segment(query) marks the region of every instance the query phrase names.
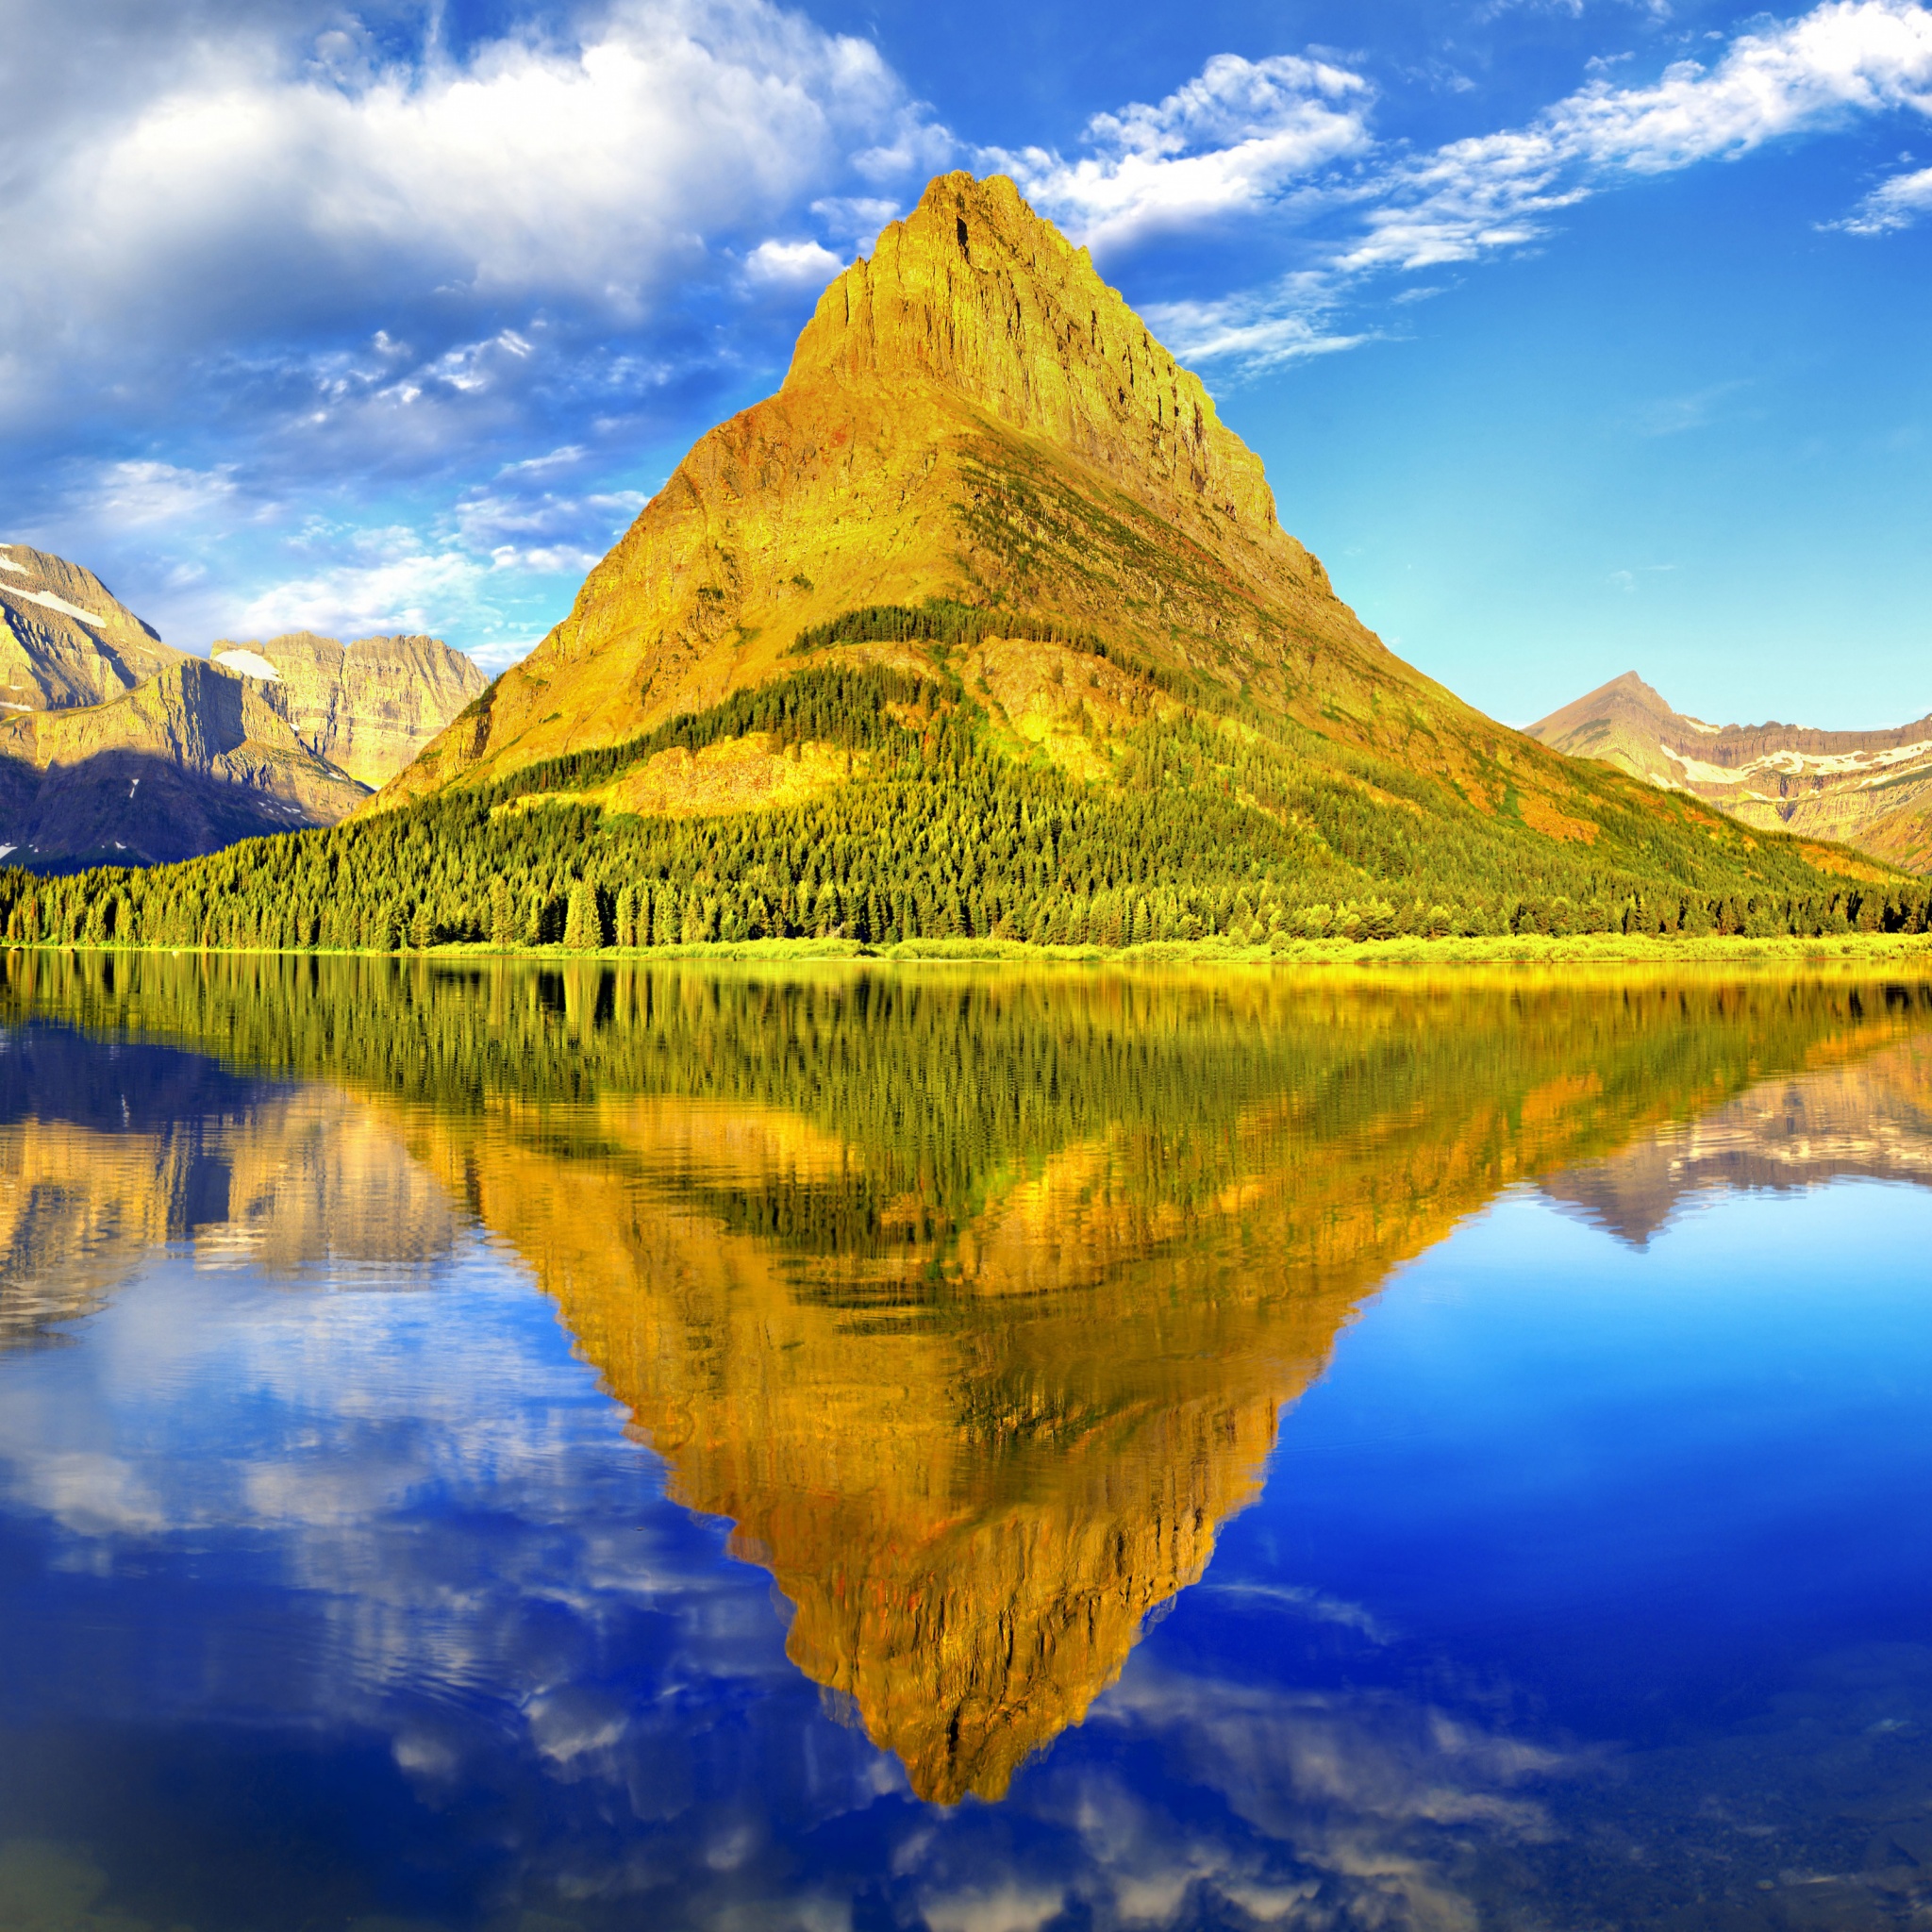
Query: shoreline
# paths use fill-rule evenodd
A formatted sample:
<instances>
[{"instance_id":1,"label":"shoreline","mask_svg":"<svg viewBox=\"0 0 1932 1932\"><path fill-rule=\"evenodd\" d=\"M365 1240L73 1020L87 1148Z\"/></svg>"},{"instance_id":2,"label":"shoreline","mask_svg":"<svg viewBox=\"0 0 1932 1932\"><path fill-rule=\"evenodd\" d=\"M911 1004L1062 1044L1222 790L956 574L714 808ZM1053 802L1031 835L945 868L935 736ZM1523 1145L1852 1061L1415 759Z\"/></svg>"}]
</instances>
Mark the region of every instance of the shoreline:
<instances>
[{"instance_id":1,"label":"shoreline","mask_svg":"<svg viewBox=\"0 0 1932 1932\"><path fill-rule=\"evenodd\" d=\"M1458 965L1674 965L1742 964L1821 965L1918 963L1932 972L1932 934L1851 934L1817 938L1591 935L1371 940L1295 940L1277 949L1212 940L1157 941L1131 947L1042 946L1011 940L910 940L881 948L843 939L791 939L699 942L641 948L498 947L480 941L455 942L420 949L203 947L3 941L0 949L11 953L122 956L389 959L453 963L528 961L552 966L682 961L1132 966L1347 967L1354 968Z\"/></svg>"}]
</instances>

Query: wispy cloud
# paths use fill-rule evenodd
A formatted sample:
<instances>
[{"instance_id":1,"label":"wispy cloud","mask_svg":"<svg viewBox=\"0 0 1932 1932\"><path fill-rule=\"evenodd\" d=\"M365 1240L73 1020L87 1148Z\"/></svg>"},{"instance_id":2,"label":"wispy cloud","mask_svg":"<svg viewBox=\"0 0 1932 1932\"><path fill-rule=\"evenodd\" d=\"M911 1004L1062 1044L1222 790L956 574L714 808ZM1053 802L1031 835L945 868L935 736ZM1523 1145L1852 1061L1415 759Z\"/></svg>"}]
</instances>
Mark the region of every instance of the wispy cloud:
<instances>
[{"instance_id":1,"label":"wispy cloud","mask_svg":"<svg viewBox=\"0 0 1932 1932\"><path fill-rule=\"evenodd\" d=\"M1366 117L1374 93L1365 77L1325 61L1282 56L1255 62L1225 53L1212 58L1196 76L1155 105L1136 103L1092 118L1084 133L1090 153L1071 160L1049 149L984 150L984 159L1013 174L1029 194L1098 251L1142 239L1150 233L1263 209L1294 185L1346 156L1361 153L1371 145Z\"/></svg>"},{"instance_id":2,"label":"wispy cloud","mask_svg":"<svg viewBox=\"0 0 1932 1932\"><path fill-rule=\"evenodd\" d=\"M1891 177L1866 196L1853 212L1837 225L1849 232L1863 235L1879 235L1910 226L1932 212L1932 166Z\"/></svg>"},{"instance_id":3,"label":"wispy cloud","mask_svg":"<svg viewBox=\"0 0 1932 1932\"><path fill-rule=\"evenodd\" d=\"M1609 67L1523 125L1417 153L1377 140L1371 125L1375 95L1366 76L1323 60L1250 62L1221 56L1158 107L1131 106L1089 124L1087 155L1074 160L1038 149L1006 157L1032 199L1104 255L1173 225L1237 217L1262 218L1306 237L1304 265L1285 280L1214 302L1172 305L1161 313L1178 349L1193 358L1251 369L1349 344L1375 331L1332 325L1338 308L1374 277L1434 270L1541 243L1563 211L1623 182L1744 156L1769 143L1899 111L1932 115L1932 11L1911 0L1829 0L1792 23L1738 34L1710 63L1679 60L1648 84L1612 85ZM1845 225L1867 234L1906 225L1932 205L1932 170L1886 183Z\"/></svg>"}]
</instances>

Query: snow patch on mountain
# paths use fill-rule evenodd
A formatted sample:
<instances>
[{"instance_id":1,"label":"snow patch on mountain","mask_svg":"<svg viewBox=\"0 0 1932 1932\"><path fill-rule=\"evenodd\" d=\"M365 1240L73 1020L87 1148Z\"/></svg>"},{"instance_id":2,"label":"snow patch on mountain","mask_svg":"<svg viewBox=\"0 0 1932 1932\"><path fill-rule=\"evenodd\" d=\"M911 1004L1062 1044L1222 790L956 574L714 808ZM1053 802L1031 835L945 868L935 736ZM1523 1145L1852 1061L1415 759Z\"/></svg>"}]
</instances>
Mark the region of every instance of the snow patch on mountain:
<instances>
[{"instance_id":1,"label":"snow patch on mountain","mask_svg":"<svg viewBox=\"0 0 1932 1932\"><path fill-rule=\"evenodd\" d=\"M222 669L270 681L279 681L280 674L275 665L258 653L238 649L214 653L211 660Z\"/></svg>"}]
</instances>

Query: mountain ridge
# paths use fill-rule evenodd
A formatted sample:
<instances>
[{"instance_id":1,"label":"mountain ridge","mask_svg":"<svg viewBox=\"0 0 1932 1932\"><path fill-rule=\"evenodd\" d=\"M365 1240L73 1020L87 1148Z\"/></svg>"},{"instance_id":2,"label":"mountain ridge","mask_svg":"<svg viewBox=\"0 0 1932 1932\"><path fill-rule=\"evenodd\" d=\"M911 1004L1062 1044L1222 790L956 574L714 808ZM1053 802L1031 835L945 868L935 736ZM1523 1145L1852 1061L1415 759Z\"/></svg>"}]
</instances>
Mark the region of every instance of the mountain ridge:
<instances>
[{"instance_id":1,"label":"mountain ridge","mask_svg":"<svg viewBox=\"0 0 1932 1932\"><path fill-rule=\"evenodd\" d=\"M0 545L0 709L15 712L61 708L110 701L185 658L113 595L94 574L50 553L15 543Z\"/></svg>"},{"instance_id":2,"label":"mountain ridge","mask_svg":"<svg viewBox=\"0 0 1932 1932\"><path fill-rule=\"evenodd\" d=\"M1932 873L1932 714L1900 725L1871 730L1830 730L1775 723L1715 725L1677 711L1633 670L1527 727L1528 735L1574 756L1593 758L1662 788L1693 793L1750 824L1842 841L1906 871Z\"/></svg>"},{"instance_id":3,"label":"mountain ridge","mask_svg":"<svg viewBox=\"0 0 1932 1932\"><path fill-rule=\"evenodd\" d=\"M91 572L49 552L0 544L0 852L43 869L180 861L252 838L338 823L484 687L484 678L467 657L426 636L369 637L347 644L302 632L251 645L218 641L203 658L169 646Z\"/></svg>"}]
</instances>

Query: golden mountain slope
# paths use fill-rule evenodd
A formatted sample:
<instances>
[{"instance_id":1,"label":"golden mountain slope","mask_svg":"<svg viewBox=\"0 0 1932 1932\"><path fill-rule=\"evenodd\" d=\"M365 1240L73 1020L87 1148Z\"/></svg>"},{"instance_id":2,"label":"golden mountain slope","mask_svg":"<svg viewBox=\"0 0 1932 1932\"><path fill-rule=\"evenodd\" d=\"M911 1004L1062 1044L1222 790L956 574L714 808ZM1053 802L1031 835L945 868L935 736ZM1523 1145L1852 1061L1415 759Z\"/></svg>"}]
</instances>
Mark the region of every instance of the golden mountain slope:
<instances>
[{"instance_id":1,"label":"golden mountain slope","mask_svg":"<svg viewBox=\"0 0 1932 1932\"><path fill-rule=\"evenodd\" d=\"M0 544L0 708L9 711L54 709L108 702L181 659L183 654L163 643L154 630L118 602L94 575L59 558L18 544Z\"/></svg>"},{"instance_id":2,"label":"golden mountain slope","mask_svg":"<svg viewBox=\"0 0 1932 1932\"><path fill-rule=\"evenodd\" d=\"M1718 727L1676 711L1632 671L1528 727L1528 735L1572 756L1596 758L1663 788L1690 792L1750 824L1847 843L1904 870L1932 874L1932 714L1898 727L1868 731L1828 731L1774 723Z\"/></svg>"},{"instance_id":3,"label":"golden mountain slope","mask_svg":"<svg viewBox=\"0 0 1932 1932\"><path fill-rule=\"evenodd\" d=\"M486 784L558 755L625 742L668 718L799 670L798 634L866 607L948 599L1100 638L1123 664L1137 660L1169 680L1158 691L1130 674L1115 718L1085 700L1096 660L1022 640L983 644L1009 689L971 662L961 674L996 725L1040 744L1081 777L1093 776L1087 740L1174 707L1197 679L1337 742L1440 777L1477 809L1558 841L1591 844L1613 818L1622 837L1659 813L1655 794L1590 774L1481 714L1392 655L1334 593L1320 563L1279 525L1259 458L1218 420L1212 399L1066 239L1024 205L1009 179L952 174L931 182L917 208L825 290L778 392L705 435L584 586L569 617L464 713L367 808L393 808L455 785ZM1692 827L1727 838L1718 815L1687 806Z\"/></svg>"}]
</instances>

